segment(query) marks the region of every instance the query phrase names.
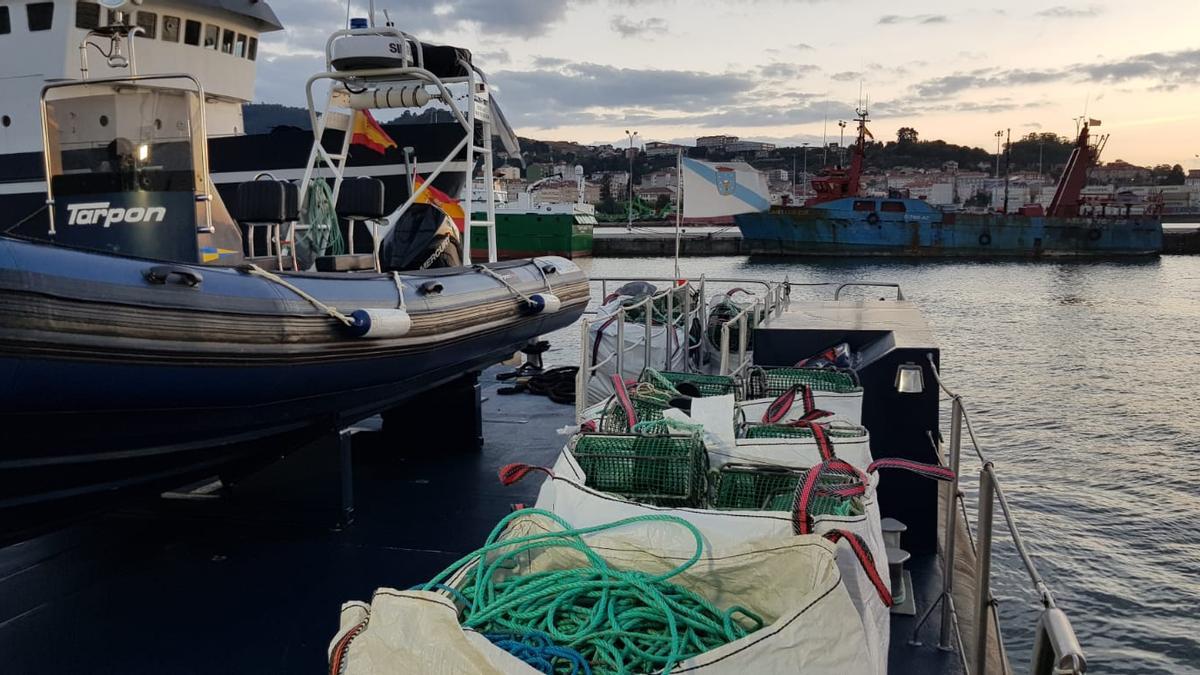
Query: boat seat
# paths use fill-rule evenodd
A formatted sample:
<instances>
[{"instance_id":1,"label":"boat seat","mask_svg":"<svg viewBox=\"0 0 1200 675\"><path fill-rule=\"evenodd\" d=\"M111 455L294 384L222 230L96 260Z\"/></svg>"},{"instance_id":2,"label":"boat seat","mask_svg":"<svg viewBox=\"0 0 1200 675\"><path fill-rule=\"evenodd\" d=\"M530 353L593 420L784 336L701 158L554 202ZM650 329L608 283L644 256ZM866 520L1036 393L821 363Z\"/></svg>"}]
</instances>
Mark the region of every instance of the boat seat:
<instances>
[{"instance_id":1,"label":"boat seat","mask_svg":"<svg viewBox=\"0 0 1200 675\"><path fill-rule=\"evenodd\" d=\"M376 271L376 260L375 255L368 253L363 254L348 254L332 256L321 256L316 258L315 262L317 270L321 272L343 272L366 271Z\"/></svg>"},{"instance_id":2,"label":"boat seat","mask_svg":"<svg viewBox=\"0 0 1200 675\"><path fill-rule=\"evenodd\" d=\"M248 258L261 258L256 253L256 227L268 228L264 237L267 256L274 254L279 260L278 270L283 267L282 253L277 244L283 239L282 230L285 223L290 224L288 240L295 241L295 224L299 217L299 189L295 183L270 179L245 182L237 186L236 217L246 229L247 248L245 252ZM292 247L292 269L297 269L296 250Z\"/></svg>"},{"instance_id":3,"label":"boat seat","mask_svg":"<svg viewBox=\"0 0 1200 675\"><path fill-rule=\"evenodd\" d=\"M337 215L348 222L348 250L350 255L360 255L355 245L355 232L361 222L371 238L370 249L371 253L366 256L372 260L369 269L378 270L378 251L379 247L378 234L378 225L386 216L384 196L384 183L379 179L367 177L360 177L352 179L344 180L339 188L336 209ZM360 261L346 261L345 265L351 265L353 269L335 271L350 271L363 269ZM338 263L339 267L344 263Z\"/></svg>"}]
</instances>

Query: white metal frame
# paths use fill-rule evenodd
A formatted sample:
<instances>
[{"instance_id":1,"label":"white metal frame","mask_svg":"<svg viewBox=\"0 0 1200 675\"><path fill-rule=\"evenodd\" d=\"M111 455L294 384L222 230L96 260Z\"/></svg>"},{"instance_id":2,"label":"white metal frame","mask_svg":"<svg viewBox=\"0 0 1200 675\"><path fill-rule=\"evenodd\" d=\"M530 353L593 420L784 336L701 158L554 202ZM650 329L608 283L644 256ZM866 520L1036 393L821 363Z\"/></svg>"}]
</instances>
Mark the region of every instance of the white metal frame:
<instances>
[{"instance_id":1,"label":"white metal frame","mask_svg":"<svg viewBox=\"0 0 1200 675\"><path fill-rule=\"evenodd\" d=\"M422 44L409 34L389 26L340 30L333 33L326 42L326 72L314 75L306 81L306 97L314 139L300 188L300 201L303 214L308 188L313 179L323 179L321 164L331 172L334 180L332 198L335 204L343 181L352 138L353 109L345 99L351 86L376 87L382 85L432 87L431 99L446 105L464 132L464 136L424 180L422 186L410 192L407 200L388 217L389 226L393 225L465 149L466 155L466 179L464 183L464 221L463 264L471 265L471 235L474 228L483 228L487 231L488 263L497 260L495 224L493 125L490 91L482 72L470 63L459 61L468 74L464 77L441 78L424 68ZM351 36L381 36L394 38L415 46L416 55L404 53L402 67L336 71L333 67L332 46L337 39ZM482 158L485 181L485 216L481 221L474 218L473 185L477 158ZM341 150L332 155L322 145L323 133L337 121L346 125ZM324 108L318 111L313 94L313 85L322 79L332 82ZM446 85L466 84L468 105L464 111ZM481 125L482 140L476 137L476 123ZM376 255L380 243L376 236ZM406 162L409 171L416 169Z\"/></svg>"}]
</instances>

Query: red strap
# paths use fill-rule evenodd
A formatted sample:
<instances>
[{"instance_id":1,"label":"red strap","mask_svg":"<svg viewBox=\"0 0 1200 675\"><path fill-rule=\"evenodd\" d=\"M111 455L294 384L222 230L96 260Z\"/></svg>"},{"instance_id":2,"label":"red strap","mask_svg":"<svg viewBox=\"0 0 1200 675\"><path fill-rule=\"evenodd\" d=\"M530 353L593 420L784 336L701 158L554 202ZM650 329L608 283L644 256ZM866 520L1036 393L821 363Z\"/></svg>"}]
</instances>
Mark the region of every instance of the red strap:
<instances>
[{"instance_id":1,"label":"red strap","mask_svg":"<svg viewBox=\"0 0 1200 675\"><path fill-rule=\"evenodd\" d=\"M763 415L761 421L766 424L773 424L778 422L783 419L792 406L797 393L797 388L794 386L788 389L782 394L772 401Z\"/></svg>"},{"instance_id":2,"label":"red strap","mask_svg":"<svg viewBox=\"0 0 1200 675\"><path fill-rule=\"evenodd\" d=\"M922 463L898 458L884 458L872 462L867 469L868 473L873 473L882 468L893 468L904 469L932 479L950 481L955 480L955 474L951 469L942 466Z\"/></svg>"},{"instance_id":3,"label":"red strap","mask_svg":"<svg viewBox=\"0 0 1200 675\"><path fill-rule=\"evenodd\" d=\"M825 424L810 424L809 427L813 433L816 444L822 458L826 462L837 458L834 452L833 445L826 432Z\"/></svg>"},{"instance_id":4,"label":"red strap","mask_svg":"<svg viewBox=\"0 0 1200 675\"><path fill-rule=\"evenodd\" d=\"M597 431L597 425L595 420L589 420L580 425L580 429L582 432L593 433Z\"/></svg>"},{"instance_id":5,"label":"red strap","mask_svg":"<svg viewBox=\"0 0 1200 675\"><path fill-rule=\"evenodd\" d=\"M531 473L536 471L545 473L548 476L553 477L554 476L551 470L547 468L534 465L519 463L513 463L502 466L499 470L498 475L501 485L509 486L519 482Z\"/></svg>"},{"instance_id":6,"label":"red strap","mask_svg":"<svg viewBox=\"0 0 1200 675\"><path fill-rule=\"evenodd\" d=\"M617 399L624 409L626 414L628 427L631 432L637 422L636 415L633 405L626 388L626 384L622 377L618 374L613 374L611 377L615 390Z\"/></svg>"},{"instance_id":7,"label":"red strap","mask_svg":"<svg viewBox=\"0 0 1200 675\"><path fill-rule=\"evenodd\" d=\"M861 536L844 530L832 530L823 536L836 544L842 540L847 541L870 581L874 585L881 600L886 607L891 607L894 602L888 584L884 582L879 575L875 565L873 556Z\"/></svg>"},{"instance_id":8,"label":"red strap","mask_svg":"<svg viewBox=\"0 0 1200 675\"><path fill-rule=\"evenodd\" d=\"M793 510L793 529L796 534L811 534L813 527L813 520L809 510L812 499L817 495L826 496L853 497L865 494L867 479L863 473L845 461L835 458L831 458L815 466L807 472L799 488ZM827 471L838 471L853 475L857 478L855 483L832 489L818 487L820 476Z\"/></svg>"}]
</instances>

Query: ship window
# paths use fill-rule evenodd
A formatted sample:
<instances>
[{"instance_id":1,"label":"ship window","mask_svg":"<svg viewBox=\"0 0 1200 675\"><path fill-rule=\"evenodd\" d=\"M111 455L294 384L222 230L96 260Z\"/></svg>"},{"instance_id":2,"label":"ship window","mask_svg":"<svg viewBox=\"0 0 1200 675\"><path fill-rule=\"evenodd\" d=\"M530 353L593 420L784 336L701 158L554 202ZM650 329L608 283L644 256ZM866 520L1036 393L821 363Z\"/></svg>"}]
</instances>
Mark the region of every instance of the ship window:
<instances>
[{"instance_id":1,"label":"ship window","mask_svg":"<svg viewBox=\"0 0 1200 675\"><path fill-rule=\"evenodd\" d=\"M6 128L11 126L12 121L10 116L5 115L0 119L0 123Z\"/></svg>"},{"instance_id":2,"label":"ship window","mask_svg":"<svg viewBox=\"0 0 1200 675\"><path fill-rule=\"evenodd\" d=\"M234 32L227 29L225 29L222 36L221 51L224 53L229 54L233 54L234 36Z\"/></svg>"},{"instance_id":3,"label":"ship window","mask_svg":"<svg viewBox=\"0 0 1200 675\"><path fill-rule=\"evenodd\" d=\"M164 14L162 26L162 37L163 41L178 43L180 35L180 18Z\"/></svg>"},{"instance_id":4,"label":"ship window","mask_svg":"<svg viewBox=\"0 0 1200 675\"><path fill-rule=\"evenodd\" d=\"M207 24L205 27L203 47L209 49L217 49L220 29L216 25Z\"/></svg>"},{"instance_id":5,"label":"ship window","mask_svg":"<svg viewBox=\"0 0 1200 675\"><path fill-rule=\"evenodd\" d=\"M201 26L200 22L192 20L187 20L185 24L184 38L185 44L196 46L200 45Z\"/></svg>"},{"instance_id":6,"label":"ship window","mask_svg":"<svg viewBox=\"0 0 1200 675\"><path fill-rule=\"evenodd\" d=\"M256 37L250 37L248 41L248 45L247 58L252 61L256 60L257 56L258 40Z\"/></svg>"},{"instance_id":7,"label":"ship window","mask_svg":"<svg viewBox=\"0 0 1200 675\"><path fill-rule=\"evenodd\" d=\"M100 6L93 2L88 2L80 0L76 4L76 20L75 24L77 28L88 30L92 30L100 26Z\"/></svg>"},{"instance_id":8,"label":"ship window","mask_svg":"<svg viewBox=\"0 0 1200 675\"><path fill-rule=\"evenodd\" d=\"M26 3L28 25L30 32L50 30L52 27L54 4L53 2Z\"/></svg>"},{"instance_id":9,"label":"ship window","mask_svg":"<svg viewBox=\"0 0 1200 675\"><path fill-rule=\"evenodd\" d=\"M157 14L152 12L143 11L138 12L136 19L136 25L145 31L139 36L146 38L153 39L157 37Z\"/></svg>"},{"instance_id":10,"label":"ship window","mask_svg":"<svg viewBox=\"0 0 1200 675\"><path fill-rule=\"evenodd\" d=\"M0 6L0 34L7 34L11 32L11 27L9 9L7 6Z\"/></svg>"},{"instance_id":11,"label":"ship window","mask_svg":"<svg viewBox=\"0 0 1200 675\"><path fill-rule=\"evenodd\" d=\"M906 212L906 207L903 202L893 201L885 201L881 203L881 212L903 213Z\"/></svg>"},{"instance_id":12,"label":"ship window","mask_svg":"<svg viewBox=\"0 0 1200 675\"><path fill-rule=\"evenodd\" d=\"M875 211L875 202L870 200L856 200L853 205L853 211L860 211L871 212Z\"/></svg>"},{"instance_id":13,"label":"ship window","mask_svg":"<svg viewBox=\"0 0 1200 675\"><path fill-rule=\"evenodd\" d=\"M234 55L240 58L245 58L246 42L246 35L238 33L236 37L234 48Z\"/></svg>"}]
</instances>

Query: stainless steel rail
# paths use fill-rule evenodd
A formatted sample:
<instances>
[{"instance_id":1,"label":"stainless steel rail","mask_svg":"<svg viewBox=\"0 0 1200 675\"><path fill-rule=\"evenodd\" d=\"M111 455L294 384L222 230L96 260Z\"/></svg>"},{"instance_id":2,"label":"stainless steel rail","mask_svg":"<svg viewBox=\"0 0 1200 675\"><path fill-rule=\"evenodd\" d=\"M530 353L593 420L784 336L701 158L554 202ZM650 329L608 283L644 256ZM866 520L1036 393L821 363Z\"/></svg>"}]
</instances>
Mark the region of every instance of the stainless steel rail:
<instances>
[{"instance_id":1,"label":"stainless steel rail","mask_svg":"<svg viewBox=\"0 0 1200 675\"><path fill-rule=\"evenodd\" d=\"M838 302L842 290L848 287L880 287L895 288L897 293L896 301L904 301L906 299L899 284L891 282L847 282L839 285L835 290L833 299Z\"/></svg>"},{"instance_id":2,"label":"stainless steel rail","mask_svg":"<svg viewBox=\"0 0 1200 675\"><path fill-rule=\"evenodd\" d=\"M1012 543L1020 558L1043 608L1039 618L1030 671L1033 675L1081 674L1087 671L1087 661L1067 616L1056 604L1052 593L1040 574L1017 526L993 464L983 453L976 438L961 396L951 391L942 380L933 357L928 355L931 370L938 385L952 400L949 463L957 476L961 467L962 429L966 429L972 448L981 463L977 518L975 635L971 637L974 647L974 658L967 671L975 675L986 675L990 618L999 626L998 604L991 592L990 581L994 507L998 501ZM940 602L943 609L939 647L950 649L950 628L957 625L957 611L953 604L954 564L958 506L966 519L966 505L956 479L951 487L951 498L946 503L942 595L926 612L914 630L913 637Z\"/></svg>"}]
</instances>

